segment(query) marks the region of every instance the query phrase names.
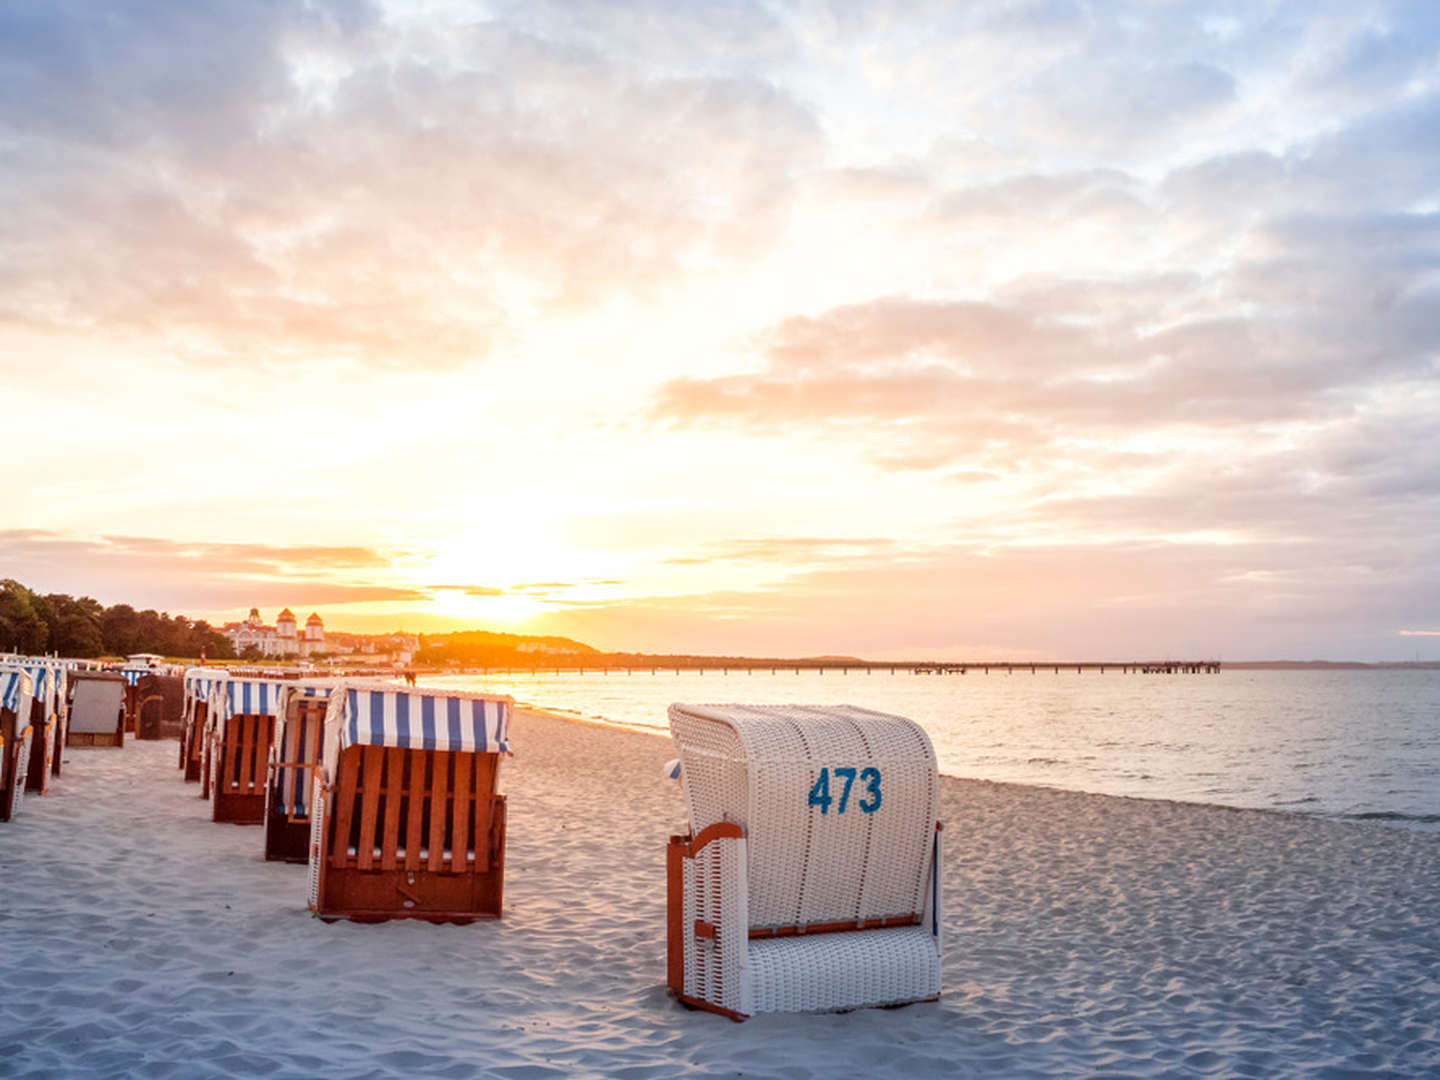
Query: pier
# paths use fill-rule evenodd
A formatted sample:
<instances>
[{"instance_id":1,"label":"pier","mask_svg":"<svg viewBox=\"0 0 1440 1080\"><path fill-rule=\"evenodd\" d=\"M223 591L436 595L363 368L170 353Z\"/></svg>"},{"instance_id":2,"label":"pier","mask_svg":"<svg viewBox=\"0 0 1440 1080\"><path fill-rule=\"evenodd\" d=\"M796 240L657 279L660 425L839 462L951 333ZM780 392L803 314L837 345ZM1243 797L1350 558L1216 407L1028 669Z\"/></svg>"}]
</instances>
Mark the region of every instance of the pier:
<instances>
[{"instance_id":1,"label":"pier","mask_svg":"<svg viewBox=\"0 0 1440 1080\"><path fill-rule=\"evenodd\" d=\"M945 662L911 662L901 663L813 660L780 662L764 661L706 661L699 658L688 658L682 662L673 661L641 664L571 664L469 669L471 673L485 675L615 675L622 676L694 673L700 675L711 673L723 675L763 673L778 674L793 671L796 675L813 672L819 675L832 672L844 675L877 672L923 676L1068 673L1163 675L1218 674L1222 666L1219 660L1079 661L1051 662L1009 661Z\"/></svg>"}]
</instances>

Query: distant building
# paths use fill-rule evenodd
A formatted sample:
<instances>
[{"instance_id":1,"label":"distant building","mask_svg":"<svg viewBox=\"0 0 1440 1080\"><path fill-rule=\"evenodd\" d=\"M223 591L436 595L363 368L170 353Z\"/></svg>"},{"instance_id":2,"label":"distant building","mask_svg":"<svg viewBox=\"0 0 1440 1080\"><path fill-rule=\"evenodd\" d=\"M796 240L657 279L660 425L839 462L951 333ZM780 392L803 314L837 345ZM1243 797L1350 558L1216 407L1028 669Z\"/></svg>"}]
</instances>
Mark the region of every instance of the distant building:
<instances>
[{"instance_id":1,"label":"distant building","mask_svg":"<svg viewBox=\"0 0 1440 1080\"><path fill-rule=\"evenodd\" d=\"M278 615L274 626L265 625L257 608L251 608L246 621L226 624L220 630L233 644L237 654L242 654L249 647L256 647L262 657L282 657L287 655L308 656L314 653L326 651L324 624L318 613L312 613L306 621L303 637L297 633L297 618L287 607Z\"/></svg>"}]
</instances>

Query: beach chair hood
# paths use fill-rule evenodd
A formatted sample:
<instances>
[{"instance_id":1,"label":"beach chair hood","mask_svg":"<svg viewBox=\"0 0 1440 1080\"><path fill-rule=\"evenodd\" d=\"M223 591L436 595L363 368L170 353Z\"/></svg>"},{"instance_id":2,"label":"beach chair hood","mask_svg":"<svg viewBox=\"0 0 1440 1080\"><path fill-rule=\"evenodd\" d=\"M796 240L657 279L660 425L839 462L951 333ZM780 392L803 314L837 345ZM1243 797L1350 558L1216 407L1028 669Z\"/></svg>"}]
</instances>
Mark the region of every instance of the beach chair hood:
<instances>
[{"instance_id":1,"label":"beach chair hood","mask_svg":"<svg viewBox=\"0 0 1440 1080\"><path fill-rule=\"evenodd\" d=\"M322 764L325 781L331 783L341 750L353 745L379 746L448 751L509 752L509 722L514 700L508 696L424 687L412 687L380 681L347 680L338 684L331 694L326 715Z\"/></svg>"},{"instance_id":2,"label":"beach chair hood","mask_svg":"<svg viewBox=\"0 0 1440 1080\"><path fill-rule=\"evenodd\" d=\"M28 722L29 718L28 706L34 695L34 680L28 671L18 666L8 666L0 670L0 705L13 712L22 723Z\"/></svg>"}]
</instances>

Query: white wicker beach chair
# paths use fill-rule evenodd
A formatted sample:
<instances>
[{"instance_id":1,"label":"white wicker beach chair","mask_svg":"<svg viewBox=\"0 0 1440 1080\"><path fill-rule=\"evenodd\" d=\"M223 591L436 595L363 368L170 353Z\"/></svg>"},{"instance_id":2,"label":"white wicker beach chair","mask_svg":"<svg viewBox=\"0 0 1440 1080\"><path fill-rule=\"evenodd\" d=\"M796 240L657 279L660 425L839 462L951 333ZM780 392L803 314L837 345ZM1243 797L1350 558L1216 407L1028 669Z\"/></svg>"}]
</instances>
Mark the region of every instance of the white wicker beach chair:
<instances>
[{"instance_id":1,"label":"white wicker beach chair","mask_svg":"<svg viewBox=\"0 0 1440 1080\"><path fill-rule=\"evenodd\" d=\"M669 983L681 1001L739 1019L756 1013L830 1011L935 999L940 991L938 776L933 748L924 730L910 720L850 706L675 705L668 710L671 730L679 751L692 831L688 837L671 837L667 869L669 900Z\"/></svg>"}]
</instances>

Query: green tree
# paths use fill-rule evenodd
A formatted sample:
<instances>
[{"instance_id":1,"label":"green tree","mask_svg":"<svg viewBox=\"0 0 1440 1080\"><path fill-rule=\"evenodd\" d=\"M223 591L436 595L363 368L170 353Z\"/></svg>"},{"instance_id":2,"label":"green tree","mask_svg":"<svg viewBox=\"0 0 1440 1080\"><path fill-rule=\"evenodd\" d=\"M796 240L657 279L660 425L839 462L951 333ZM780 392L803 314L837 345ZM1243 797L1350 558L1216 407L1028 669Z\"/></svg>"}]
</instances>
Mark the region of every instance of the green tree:
<instances>
[{"instance_id":1,"label":"green tree","mask_svg":"<svg viewBox=\"0 0 1440 1080\"><path fill-rule=\"evenodd\" d=\"M39 598L19 582L7 578L0 582L0 648L12 648L22 653L39 654L46 650L49 640L49 628L41 613Z\"/></svg>"},{"instance_id":2,"label":"green tree","mask_svg":"<svg viewBox=\"0 0 1440 1080\"><path fill-rule=\"evenodd\" d=\"M140 629L140 620L135 610L129 604L118 604L105 609L101 619L101 627L104 649L107 654L123 656L139 651L136 647Z\"/></svg>"},{"instance_id":3,"label":"green tree","mask_svg":"<svg viewBox=\"0 0 1440 1080\"><path fill-rule=\"evenodd\" d=\"M82 658L96 657L105 650L101 628L102 606L91 597L74 598L65 594L49 594L44 598L52 616L49 649L62 656Z\"/></svg>"}]
</instances>

